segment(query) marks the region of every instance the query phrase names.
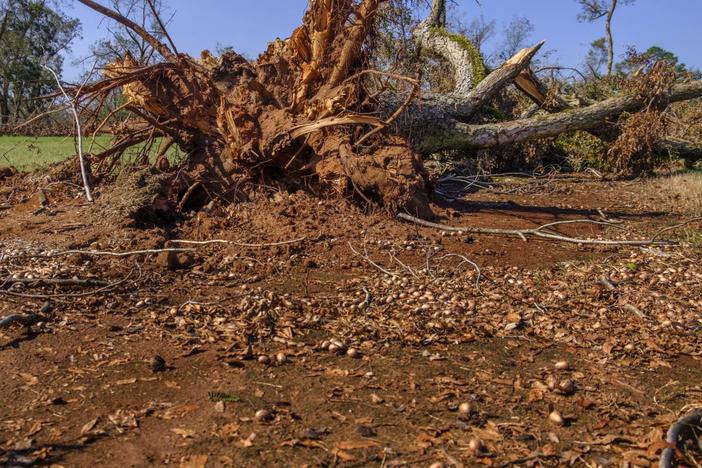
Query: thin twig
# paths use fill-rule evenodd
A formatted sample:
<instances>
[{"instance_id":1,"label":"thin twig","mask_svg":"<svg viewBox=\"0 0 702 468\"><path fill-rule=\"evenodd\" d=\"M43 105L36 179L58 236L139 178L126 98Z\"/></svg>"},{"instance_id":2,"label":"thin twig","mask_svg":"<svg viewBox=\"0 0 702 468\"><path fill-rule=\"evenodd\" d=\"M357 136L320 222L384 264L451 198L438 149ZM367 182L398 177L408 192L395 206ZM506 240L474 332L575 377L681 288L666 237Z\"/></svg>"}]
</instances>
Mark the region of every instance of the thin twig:
<instances>
[{"instance_id":1,"label":"thin twig","mask_svg":"<svg viewBox=\"0 0 702 468\"><path fill-rule=\"evenodd\" d=\"M524 238L530 236L557 241L580 244L615 245L677 245L676 241L658 241L654 239L644 240L610 240L583 238L574 238L563 235L540 231L541 228L529 229L509 229L487 228L465 227L455 227L420 219L405 213L398 213L398 218L423 226L447 231L460 232L466 232L476 234L492 234L514 236Z\"/></svg>"},{"instance_id":2,"label":"thin twig","mask_svg":"<svg viewBox=\"0 0 702 468\"><path fill-rule=\"evenodd\" d=\"M401 277L398 274L385 269L376 263L371 259L366 250L364 255L356 250L349 241L348 244L352 252L365 260L373 266L382 272L386 274L395 278ZM364 248L365 250L365 245Z\"/></svg>"},{"instance_id":3,"label":"thin twig","mask_svg":"<svg viewBox=\"0 0 702 468\"><path fill-rule=\"evenodd\" d=\"M20 255L7 258L27 257L34 258L50 258L62 256L75 255L103 256L124 257L146 254L156 254L164 252L189 252L194 251L194 249L184 248L166 248L162 249L151 249L120 252L88 250L70 250L37 255Z\"/></svg>"},{"instance_id":4,"label":"thin twig","mask_svg":"<svg viewBox=\"0 0 702 468\"><path fill-rule=\"evenodd\" d=\"M654 240L663 233L683 227L691 223L699 221L702 221L702 217L697 217L689 220L685 222L672 226L665 228L660 230L652 236Z\"/></svg>"},{"instance_id":5,"label":"thin twig","mask_svg":"<svg viewBox=\"0 0 702 468\"><path fill-rule=\"evenodd\" d=\"M158 12L152 0L146 0L155 18L156 19L161 30L168 41L174 53L178 56L178 51L175 44L162 21Z\"/></svg>"},{"instance_id":6,"label":"thin twig","mask_svg":"<svg viewBox=\"0 0 702 468\"><path fill-rule=\"evenodd\" d=\"M467 263L471 265L477 271L477 276L475 284L476 288L480 291L481 270L478 265L463 255L454 253L449 253L439 258L439 260L450 257L457 257L463 259L459 267L462 263Z\"/></svg>"},{"instance_id":7,"label":"thin twig","mask_svg":"<svg viewBox=\"0 0 702 468\"><path fill-rule=\"evenodd\" d=\"M86 172L82 148L82 132L80 120L76 105L76 102L79 94L85 84L85 81L79 89L75 97L71 98L64 89L57 74L53 69L46 65L41 66L51 73L64 97L69 101L71 111L74 117L76 129L76 140L80 166L81 174L86 195L86 197L89 202L93 202L91 191ZM91 71L86 79L86 82L92 74L97 63L96 61Z\"/></svg>"},{"instance_id":8,"label":"thin twig","mask_svg":"<svg viewBox=\"0 0 702 468\"><path fill-rule=\"evenodd\" d=\"M354 146L359 146L364 142L376 134L391 126L394 121L406 110L419 93L420 89L420 75L418 74L416 81L413 85L412 89L405 100L391 116L384 122L384 126L378 126L371 130L355 142Z\"/></svg>"},{"instance_id":9,"label":"thin twig","mask_svg":"<svg viewBox=\"0 0 702 468\"><path fill-rule=\"evenodd\" d=\"M39 316L29 313L31 314L13 314L4 317L0 319L0 328L7 327L14 323L19 323L25 326L25 327L29 327L35 323L39 320Z\"/></svg>"},{"instance_id":10,"label":"thin twig","mask_svg":"<svg viewBox=\"0 0 702 468\"><path fill-rule=\"evenodd\" d=\"M96 294L110 290L111 290L129 280L135 270L132 270L126 277L120 280L116 281L98 289L81 293L70 293L48 294L31 294L19 293L0 289L0 294L5 294L13 296L38 299L48 299L62 297L83 297Z\"/></svg>"},{"instance_id":11,"label":"thin twig","mask_svg":"<svg viewBox=\"0 0 702 468\"><path fill-rule=\"evenodd\" d=\"M43 285L79 286L105 286L109 285L109 282L101 280L91 279L74 279L38 278L8 278L4 279L0 279L3 283L0 286L18 284Z\"/></svg>"}]
</instances>

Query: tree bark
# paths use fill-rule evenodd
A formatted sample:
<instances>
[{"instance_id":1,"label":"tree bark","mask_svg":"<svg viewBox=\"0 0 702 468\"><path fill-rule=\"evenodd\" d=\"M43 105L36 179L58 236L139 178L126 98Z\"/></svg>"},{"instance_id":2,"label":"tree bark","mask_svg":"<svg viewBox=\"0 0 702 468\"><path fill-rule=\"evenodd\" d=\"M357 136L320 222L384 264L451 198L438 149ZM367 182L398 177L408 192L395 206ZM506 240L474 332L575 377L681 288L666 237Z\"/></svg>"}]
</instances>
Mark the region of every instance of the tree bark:
<instances>
[{"instance_id":1,"label":"tree bark","mask_svg":"<svg viewBox=\"0 0 702 468\"><path fill-rule=\"evenodd\" d=\"M455 88L451 92L443 94L433 93L425 93L412 103L407 111L398 120L397 128L400 133L410 138L419 151L424 152L424 148L433 148L433 144L425 142L443 138L446 132L450 133L457 123L470 121L474 117L503 89L527 69L531 61L543 45L543 41L532 47L521 50L502 65L477 83L473 82L475 75L475 58L462 39L430 26L431 22L428 20L418 26L414 33L416 39L421 46L445 58L451 65L454 75ZM400 97L393 93L386 93L383 97L382 109L385 114L398 107Z\"/></svg>"},{"instance_id":2,"label":"tree bark","mask_svg":"<svg viewBox=\"0 0 702 468\"><path fill-rule=\"evenodd\" d=\"M606 18L606 25L605 23L607 39L608 49L607 77L611 76L613 68L614 60L614 44L612 31L611 27L612 21L613 16L617 6L617 0L611 0L611 5Z\"/></svg>"},{"instance_id":3,"label":"tree bark","mask_svg":"<svg viewBox=\"0 0 702 468\"><path fill-rule=\"evenodd\" d=\"M668 137L656 143L655 148L656 152L671 154L685 160L686 165L691 167L695 163L702 160L702 143L690 141L674 137Z\"/></svg>"},{"instance_id":4,"label":"tree bark","mask_svg":"<svg viewBox=\"0 0 702 468\"><path fill-rule=\"evenodd\" d=\"M480 149L523 142L532 139L557 136L562 133L575 130L589 130L602 125L608 120L626 112L634 112L642 109L646 104L644 100L635 96L621 96L608 99L590 106L549 115L514 121L477 125L456 123L453 132L446 132L443 139L434 139L421 148L421 152L433 152L452 149ZM688 83L675 85L665 98L670 102L674 102L702 97L702 79Z\"/></svg>"}]
</instances>

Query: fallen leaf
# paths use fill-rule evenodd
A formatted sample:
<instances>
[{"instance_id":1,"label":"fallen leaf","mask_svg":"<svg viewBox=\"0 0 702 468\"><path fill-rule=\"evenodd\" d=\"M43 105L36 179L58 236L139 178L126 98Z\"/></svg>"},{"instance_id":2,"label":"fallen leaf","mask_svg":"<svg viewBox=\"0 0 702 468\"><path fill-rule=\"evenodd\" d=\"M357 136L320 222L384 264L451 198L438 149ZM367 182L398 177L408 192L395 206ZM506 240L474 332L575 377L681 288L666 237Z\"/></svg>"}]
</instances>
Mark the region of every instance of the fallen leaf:
<instances>
[{"instance_id":1,"label":"fallen leaf","mask_svg":"<svg viewBox=\"0 0 702 468\"><path fill-rule=\"evenodd\" d=\"M194 404L188 404L171 408L170 408L163 413L160 417L167 420L179 418L183 417L185 414L189 413L198 409L198 405Z\"/></svg>"},{"instance_id":2,"label":"fallen leaf","mask_svg":"<svg viewBox=\"0 0 702 468\"><path fill-rule=\"evenodd\" d=\"M118 428L138 428L138 422L134 413L132 412L120 409L112 414L108 415L108 419Z\"/></svg>"},{"instance_id":3,"label":"fallen leaf","mask_svg":"<svg viewBox=\"0 0 702 468\"><path fill-rule=\"evenodd\" d=\"M208 460L208 455L193 455L182 459L180 464L180 468L205 468Z\"/></svg>"},{"instance_id":4,"label":"fallen leaf","mask_svg":"<svg viewBox=\"0 0 702 468\"><path fill-rule=\"evenodd\" d=\"M173 381L167 381L164 383L166 387L174 389L181 389L180 385L177 382Z\"/></svg>"},{"instance_id":5,"label":"fallen leaf","mask_svg":"<svg viewBox=\"0 0 702 468\"><path fill-rule=\"evenodd\" d=\"M331 453L344 461L350 462L351 461L355 461L356 457L343 450L337 448L333 449L332 449Z\"/></svg>"},{"instance_id":6,"label":"fallen leaf","mask_svg":"<svg viewBox=\"0 0 702 468\"><path fill-rule=\"evenodd\" d=\"M124 385L128 385L136 383L137 379L135 378L131 378L127 379L121 380L115 382L114 385L120 386Z\"/></svg>"},{"instance_id":7,"label":"fallen leaf","mask_svg":"<svg viewBox=\"0 0 702 468\"><path fill-rule=\"evenodd\" d=\"M27 385L31 386L35 385L39 383L39 379L35 376L31 374L27 373L19 373L19 374L25 381Z\"/></svg>"},{"instance_id":8,"label":"fallen leaf","mask_svg":"<svg viewBox=\"0 0 702 468\"><path fill-rule=\"evenodd\" d=\"M84 424L82 428L81 429L81 435L84 435L90 432L96 425L98 421L98 417Z\"/></svg>"},{"instance_id":9,"label":"fallen leaf","mask_svg":"<svg viewBox=\"0 0 702 468\"><path fill-rule=\"evenodd\" d=\"M32 426L27 434L28 437L32 436L38 433L42 428L42 422L40 421L35 421L35 422Z\"/></svg>"},{"instance_id":10,"label":"fallen leaf","mask_svg":"<svg viewBox=\"0 0 702 468\"><path fill-rule=\"evenodd\" d=\"M337 448L343 450L350 450L363 449L368 448L375 447L379 444L371 440L366 440L354 441L344 441L337 444L336 445Z\"/></svg>"},{"instance_id":11,"label":"fallen leaf","mask_svg":"<svg viewBox=\"0 0 702 468\"><path fill-rule=\"evenodd\" d=\"M223 426L222 427L219 432L221 438L232 438L238 434L240 427L240 425L234 423L230 423Z\"/></svg>"},{"instance_id":12,"label":"fallen leaf","mask_svg":"<svg viewBox=\"0 0 702 468\"><path fill-rule=\"evenodd\" d=\"M194 437L196 432L194 430L179 428L171 428L171 432L184 438L192 438Z\"/></svg>"}]
</instances>

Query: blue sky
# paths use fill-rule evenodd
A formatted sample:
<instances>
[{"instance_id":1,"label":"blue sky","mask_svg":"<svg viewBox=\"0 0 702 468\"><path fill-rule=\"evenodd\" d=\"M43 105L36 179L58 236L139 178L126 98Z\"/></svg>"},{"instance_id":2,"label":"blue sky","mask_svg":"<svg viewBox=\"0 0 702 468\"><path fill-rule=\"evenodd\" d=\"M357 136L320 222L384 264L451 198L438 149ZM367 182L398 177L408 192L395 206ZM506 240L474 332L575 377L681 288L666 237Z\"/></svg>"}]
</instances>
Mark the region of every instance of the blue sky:
<instances>
[{"instance_id":1,"label":"blue sky","mask_svg":"<svg viewBox=\"0 0 702 468\"><path fill-rule=\"evenodd\" d=\"M170 0L169 4L175 12L169 31L180 51L196 55L203 49L215 50L217 44L233 46L236 50L253 57L263 50L268 42L275 37L286 38L299 23L308 0ZM457 11L467 23L474 16L483 15L486 20L496 19L497 23L497 38L487 45L488 50L496 44L503 26L516 16L525 16L530 19L535 28L532 38L534 43L542 39L547 42L543 50L556 50L551 58L566 66L580 66L591 41L603 35L603 23L585 24L576 22L578 7L574 0L479 0L480 6L473 0L457 0ZM620 57L628 44L643 50L654 44L672 51L679 56L681 61L697 69L702 69L702 49L700 37L702 26L702 0L637 0L634 6L622 6L614 20L615 53ZM81 19L83 26L83 39L75 42L71 53L66 62L64 78L74 81L80 72L79 67L71 65L71 61L88 54L90 44L106 34L107 20L76 1L68 13Z\"/></svg>"}]
</instances>

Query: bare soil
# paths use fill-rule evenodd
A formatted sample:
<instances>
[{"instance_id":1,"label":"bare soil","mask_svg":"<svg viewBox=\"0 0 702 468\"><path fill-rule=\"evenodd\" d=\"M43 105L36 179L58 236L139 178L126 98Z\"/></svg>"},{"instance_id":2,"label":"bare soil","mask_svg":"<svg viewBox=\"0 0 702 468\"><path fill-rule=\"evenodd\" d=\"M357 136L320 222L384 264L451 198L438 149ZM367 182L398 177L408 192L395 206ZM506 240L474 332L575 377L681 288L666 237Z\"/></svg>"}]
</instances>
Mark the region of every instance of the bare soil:
<instances>
[{"instance_id":1,"label":"bare soil","mask_svg":"<svg viewBox=\"0 0 702 468\"><path fill-rule=\"evenodd\" d=\"M119 203L149 186L103 188L95 205L84 204L78 187L35 175L7 175L0 184L0 278L90 278L108 281L108 287L0 283L0 317L21 312L41 315L29 330L17 324L0 330L0 463L7 465L123 466L429 466L437 462L447 466L654 466L666 429L688 409L702 404L702 252L685 240L677 247L604 247L490 236L451 235L391 219L386 212L366 213L346 201L320 199L301 191L290 194L261 186L248 201L225 207L214 204L181 219L167 219L154 203L145 210ZM611 218L625 221L615 226L577 224L558 226L561 232L585 237L642 238L691 217L666 194L667 179L659 179L660 191L650 182L603 182L572 175L541 182L517 178L506 181L503 194L485 190L455 200L437 199L430 205L440 221L454 226L531 227L558 220ZM132 255L59 254L71 249L120 252L165 248L193 248L190 252ZM203 240L224 239L244 244L291 242L273 246L176 244L173 239ZM679 230L662 234L670 239L682 234ZM152 360L161 355L164 369Z\"/></svg>"}]
</instances>

